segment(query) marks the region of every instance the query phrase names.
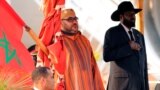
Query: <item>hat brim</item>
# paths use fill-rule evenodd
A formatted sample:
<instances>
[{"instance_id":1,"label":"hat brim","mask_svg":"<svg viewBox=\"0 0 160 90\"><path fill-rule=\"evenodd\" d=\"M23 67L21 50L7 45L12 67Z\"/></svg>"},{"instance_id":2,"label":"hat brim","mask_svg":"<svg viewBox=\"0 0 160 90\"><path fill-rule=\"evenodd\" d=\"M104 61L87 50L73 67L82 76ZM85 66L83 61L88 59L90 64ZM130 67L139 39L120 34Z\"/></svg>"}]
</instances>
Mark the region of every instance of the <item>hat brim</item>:
<instances>
[{"instance_id":1,"label":"hat brim","mask_svg":"<svg viewBox=\"0 0 160 90\"><path fill-rule=\"evenodd\" d=\"M120 19L120 15L122 12L118 10L117 10L113 12L111 16L111 19L114 21L119 21ZM135 14L141 11L143 9L134 9L132 10L136 13Z\"/></svg>"}]
</instances>

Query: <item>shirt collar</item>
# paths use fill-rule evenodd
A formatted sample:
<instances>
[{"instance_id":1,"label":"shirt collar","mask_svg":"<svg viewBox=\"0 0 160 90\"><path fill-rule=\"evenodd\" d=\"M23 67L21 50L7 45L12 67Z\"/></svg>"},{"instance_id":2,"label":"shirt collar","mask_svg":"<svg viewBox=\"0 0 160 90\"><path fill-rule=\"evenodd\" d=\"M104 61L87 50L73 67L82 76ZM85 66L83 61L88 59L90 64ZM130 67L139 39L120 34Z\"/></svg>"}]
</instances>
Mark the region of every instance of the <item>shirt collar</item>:
<instances>
[{"instance_id":1,"label":"shirt collar","mask_svg":"<svg viewBox=\"0 0 160 90\"><path fill-rule=\"evenodd\" d=\"M121 24L124 28L127 33L129 30L122 22Z\"/></svg>"},{"instance_id":2,"label":"shirt collar","mask_svg":"<svg viewBox=\"0 0 160 90\"><path fill-rule=\"evenodd\" d=\"M81 32L79 31L74 35L71 36L69 35L64 34L62 35L73 40L76 40L81 34Z\"/></svg>"},{"instance_id":3,"label":"shirt collar","mask_svg":"<svg viewBox=\"0 0 160 90\"><path fill-rule=\"evenodd\" d=\"M129 31L132 31L133 32L134 27L130 27L132 28L129 30L122 22L121 24L125 30L129 38L131 38L128 32ZM134 34L132 34L134 39L135 41L135 37Z\"/></svg>"}]
</instances>

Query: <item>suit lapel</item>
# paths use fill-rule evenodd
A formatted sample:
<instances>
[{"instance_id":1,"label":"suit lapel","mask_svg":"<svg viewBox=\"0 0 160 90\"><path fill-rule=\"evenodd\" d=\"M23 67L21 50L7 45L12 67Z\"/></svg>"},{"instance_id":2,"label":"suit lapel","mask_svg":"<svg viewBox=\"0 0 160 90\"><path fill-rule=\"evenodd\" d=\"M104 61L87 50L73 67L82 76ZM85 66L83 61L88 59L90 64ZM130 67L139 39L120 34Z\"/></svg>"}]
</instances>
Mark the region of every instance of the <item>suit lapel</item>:
<instances>
[{"instance_id":1,"label":"suit lapel","mask_svg":"<svg viewBox=\"0 0 160 90\"><path fill-rule=\"evenodd\" d=\"M140 38L139 32L138 34L137 31L134 29L133 28L133 32L136 42L139 43L141 42L139 40Z\"/></svg>"},{"instance_id":2,"label":"suit lapel","mask_svg":"<svg viewBox=\"0 0 160 90\"><path fill-rule=\"evenodd\" d=\"M120 34L124 40L128 42L130 40L124 28L120 23L119 26L118 26L121 33Z\"/></svg>"}]
</instances>

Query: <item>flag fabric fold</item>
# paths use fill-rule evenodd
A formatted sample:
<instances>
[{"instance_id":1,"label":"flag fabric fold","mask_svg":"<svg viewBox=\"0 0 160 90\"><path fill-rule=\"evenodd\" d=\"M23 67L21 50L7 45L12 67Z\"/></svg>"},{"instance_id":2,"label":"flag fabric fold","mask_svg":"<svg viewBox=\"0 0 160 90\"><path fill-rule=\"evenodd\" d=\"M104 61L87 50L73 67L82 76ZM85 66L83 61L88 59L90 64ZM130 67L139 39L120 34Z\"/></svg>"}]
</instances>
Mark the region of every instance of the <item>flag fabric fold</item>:
<instances>
[{"instance_id":1,"label":"flag fabric fold","mask_svg":"<svg viewBox=\"0 0 160 90\"><path fill-rule=\"evenodd\" d=\"M39 37L42 41L46 47L54 43L54 39L56 32L60 31L60 27L61 23L60 21L61 11L61 6L63 6L65 1L63 0L44 0L44 14L45 18L43 22L39 36ZM43 62L44 66L50 67L50 59L49 59L47 54L46 56L40 48L38 51L38 55L40 58L41 59L40 62ZM57 8L58 7L60 8Z\"/></svg>"}]
</instances>

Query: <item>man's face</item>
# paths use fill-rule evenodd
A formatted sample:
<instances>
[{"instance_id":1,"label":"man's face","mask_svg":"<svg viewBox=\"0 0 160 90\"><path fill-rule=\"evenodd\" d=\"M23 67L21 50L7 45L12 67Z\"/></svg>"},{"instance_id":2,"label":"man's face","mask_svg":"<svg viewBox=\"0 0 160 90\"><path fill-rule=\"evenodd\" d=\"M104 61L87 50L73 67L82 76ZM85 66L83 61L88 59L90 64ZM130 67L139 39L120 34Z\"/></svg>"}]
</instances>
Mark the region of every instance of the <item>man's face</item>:
<instances>
[{"instance_id":1,"label":"man's face","mask_svg":"<svg viewBox=\"0 0 160 90\"><path fill-rule=\"evenodd\" d=\"M122 16L123 18L123 19L122 23L129 28L134 27L135 27L135 12L133 11L127 11L129 12L124 12Z\"/></svg>"},{"instance_id":2,"label":"man's face","mask_svg":"<svg viewBox=\"0 0 160 90\"><path fill-rule=\"evenodd\" d=\"M46 83L45 87L46 89L44 90L54 90L56 82L55 81L53 74L49 69L48 71L49 75L46 79Z\"/></svg>"},{"instance_id":3,"label":"man's face","mask_svg":"<svg viewBox=\"0 0 160 90\"><path fill-rule=\"evenodd\" d=\"M74 33L78 31L78 20L77 22L78 18L75 16L71 16L66 19L62 19L62 30L65 30L69 32Z\"/></svg>"}]
</instances>

